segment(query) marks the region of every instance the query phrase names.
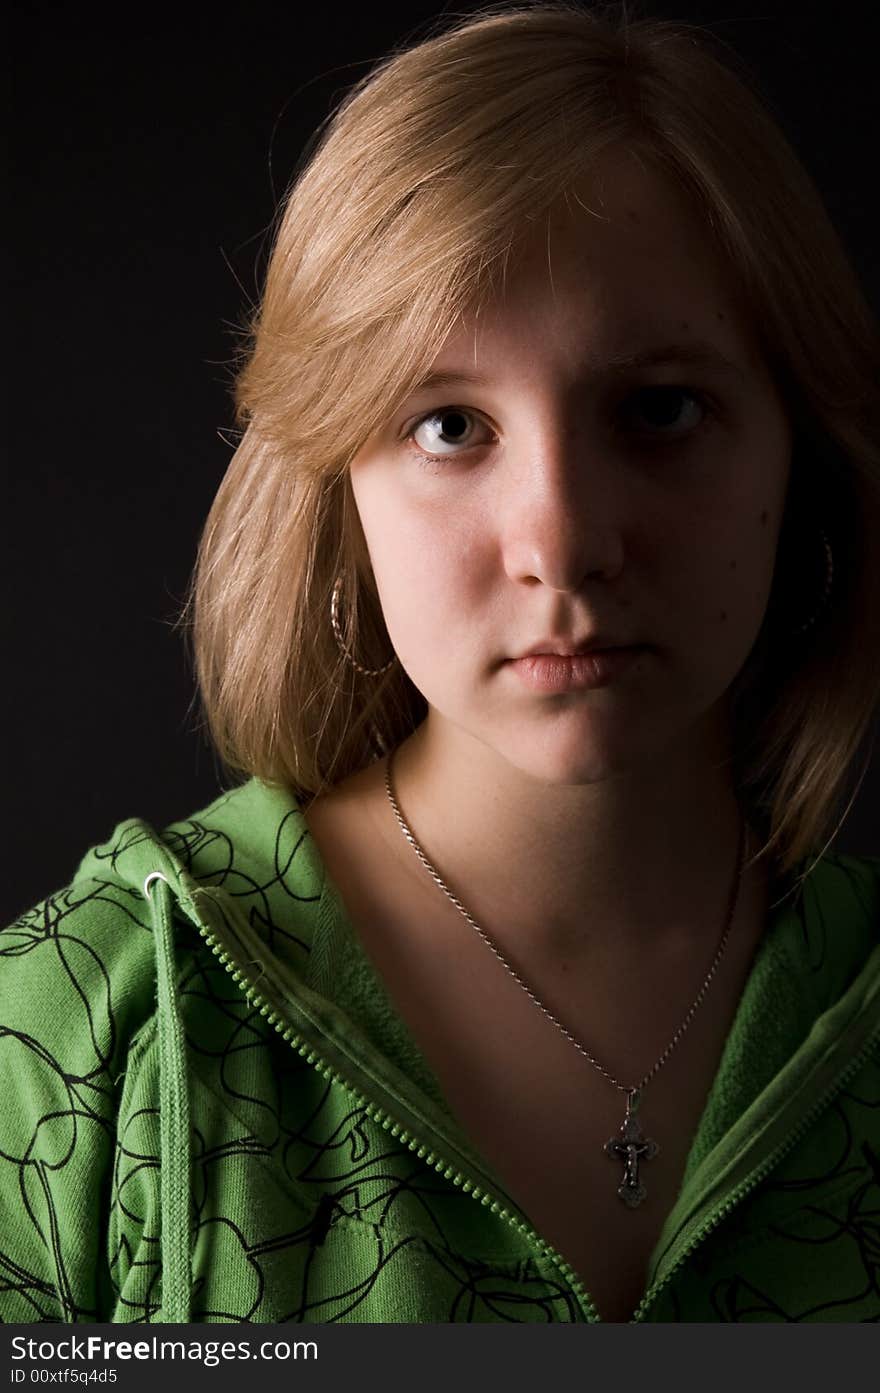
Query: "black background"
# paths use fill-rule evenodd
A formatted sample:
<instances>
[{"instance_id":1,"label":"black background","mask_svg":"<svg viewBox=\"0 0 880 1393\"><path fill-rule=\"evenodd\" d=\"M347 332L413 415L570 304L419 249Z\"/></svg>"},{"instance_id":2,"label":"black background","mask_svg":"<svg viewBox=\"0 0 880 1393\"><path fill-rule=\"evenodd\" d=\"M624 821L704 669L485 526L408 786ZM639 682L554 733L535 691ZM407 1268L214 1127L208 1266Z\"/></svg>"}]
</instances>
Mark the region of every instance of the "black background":
<instances>
[{"instance_id":1,"label":"black background","mask_svg":"<svg viewBox=\"0 0 880 1393\"><path fill-rule=\"evenodd\" d=\"M181 635L171 630L191 570L200 529L230 457L232 328L259 294L269 225L305 142L344 90L387 50L445 11L438 5L309 8L255 2L244 6L18 4L9 15L6 51L12 55L10 197L13 294L6 299L8 476L5 548L7 806L3 921L67 882L82 855L124 818L140 815L159 827L208 803L222 786L214 757L196 726L192 679ZM877 238L877 22L874 6L692 3L641 3L639 13L705 24L749 62L774 113L818 183L876 310L880 308ZM877 755L835 849L877 855L880 776ZM466 13L477 6L459 3L445 12Z\"/></svg>"}]
</instances>

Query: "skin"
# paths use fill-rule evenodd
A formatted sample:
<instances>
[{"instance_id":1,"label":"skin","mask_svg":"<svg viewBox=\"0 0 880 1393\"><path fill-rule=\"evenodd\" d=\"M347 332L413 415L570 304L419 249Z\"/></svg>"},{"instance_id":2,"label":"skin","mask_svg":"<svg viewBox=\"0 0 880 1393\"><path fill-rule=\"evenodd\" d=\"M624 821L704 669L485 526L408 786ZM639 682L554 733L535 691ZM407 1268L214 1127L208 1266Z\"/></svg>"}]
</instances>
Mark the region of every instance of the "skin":
<instances>
[{"instance_id":1,"label":"skin","mask_svg":"<svg viewBox=\"0 0 880 1393\"><path fill-rule=\"evenodd\" d=\"M429 705L427 719L395 755L395 790L405 817L426 853L478 921L538 982L542 963L598 964L612 955L622 974L653 959L665 963L719 939L736 860L741 815L730 780L727 692L754 645L768 601L790 467L792 436L786 412L724 270L713 258L704 226L673 187L630 155L608 155L591 182L552 210L512 265L503 292L476 318L466 316L435 360L435 371L479 371L489 382L421 391L363 446L351 466L352 489L387 628L400 662ZM559 695L530 690L505 661L544 636L595 631L650 645L650 651L608 687ZM671 363L604 378L590 368L615 353L707 340L736 365L736 373ZM384 760L347 782L371 802L387 845L428 905L442 899L402 837L383 791ZM435 469L422 468L405 433L419 418L452 406L466 412L461 445L447 439L437 418L416 430L417 444L439 456ZM665 417L633 393L664 382L708 395L709 403L670 393ZM764 886L756 869L742 902L759 915Z\"/></svg>"}]
</instances>

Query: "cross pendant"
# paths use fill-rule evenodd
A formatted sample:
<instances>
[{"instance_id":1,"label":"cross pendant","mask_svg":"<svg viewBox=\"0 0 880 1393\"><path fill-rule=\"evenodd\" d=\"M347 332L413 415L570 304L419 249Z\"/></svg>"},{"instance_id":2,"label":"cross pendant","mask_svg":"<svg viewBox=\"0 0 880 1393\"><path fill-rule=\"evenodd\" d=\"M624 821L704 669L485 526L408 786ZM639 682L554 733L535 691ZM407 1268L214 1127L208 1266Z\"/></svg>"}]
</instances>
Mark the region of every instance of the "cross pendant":
<instances>
[{"instance_id":1,"label":"cross pendant","mask_svg":"<svg viewBox=\"0 0 880 1393\"><path fill-rule=\"evenodd\" d=\"M639 1175L639 1163L641 1159L651 1159L659 1153L659 1146L655 1141L644 1137L636 1115L641 1096L639 1089L632 1089L627 1092L626 1114L618 1135L605 1142L604 1150L607 1155L615 1159L622 1159L625 1164L623 1179L617 1190L618 1196L628 1207L633 1208L641 1204L648 1192Z\"/></svg>"}]
</instances>

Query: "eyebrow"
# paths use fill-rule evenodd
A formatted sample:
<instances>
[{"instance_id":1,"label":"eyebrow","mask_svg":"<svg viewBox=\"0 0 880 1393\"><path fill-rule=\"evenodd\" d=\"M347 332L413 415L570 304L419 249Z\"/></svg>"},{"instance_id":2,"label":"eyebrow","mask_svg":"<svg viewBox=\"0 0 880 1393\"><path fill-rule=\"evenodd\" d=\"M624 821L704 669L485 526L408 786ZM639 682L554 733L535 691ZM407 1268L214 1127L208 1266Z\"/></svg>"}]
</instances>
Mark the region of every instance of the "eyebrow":
<instances>
[{"instance_id":1,"label":"eyebrow","mask_svg":"<svg viewBox=\"0 0 880 1393\"><path fill-rule=\"evenodd\" d=\"M614 355L602 361L587 359L584 364L584 377L597 379L619 375L640 368L675 363L745 377L742 368L711 343L695 341L684 343L673 343L634 352ZM438 388L453 387L464 383L487 387L491 379L477 372L465 370L440 370L427 373L414 387L410 395Z\"/></svg>"}]
</instances>

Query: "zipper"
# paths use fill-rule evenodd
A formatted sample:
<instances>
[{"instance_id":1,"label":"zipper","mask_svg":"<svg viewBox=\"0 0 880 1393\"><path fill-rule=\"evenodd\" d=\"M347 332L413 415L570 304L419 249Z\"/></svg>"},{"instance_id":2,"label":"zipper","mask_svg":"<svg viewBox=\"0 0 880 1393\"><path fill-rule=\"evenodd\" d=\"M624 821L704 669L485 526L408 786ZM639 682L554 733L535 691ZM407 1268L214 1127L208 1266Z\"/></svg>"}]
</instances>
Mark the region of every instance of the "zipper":
<instances>
[{"instance_id":1,"label":"zipper","mask_svg":"<svg viewBox=\"0 0 880 1393\"><path fill-rule=\"evenodd\" d=\"M201 935L248 1000L293 1049L322 1076L344 1088L369 1117L452 1183L507 1222L557 1265L584 1308L589 1323L601 1323L601 1317L580 1278L560 1253L528 1224L521 1221L474 1179L450 1164L445 1158L422 1142L404 1127L389 1113L372 1102L323 1059L306 1038L296 1033L273 1006L254 989L246 975L211 931L200 922L198 926Z\"/></svg>"},{"instance_id":2,"label":"zipper","mask_svg":"<svg viewBox=\"0 0 880 1393\"><path fill-rule=\"evenodd\" d=\"M415 1136L388 1112L371 1101L325 1060L306 1038L292 1029L279 1012L252 986L247 975L210 929L199 918L198 927L200 934L247 999L292 1048L324 1077L343 1088L370 1118L454 1185L504 1220L558 1267L581 1304L589 1323L602 1323L602 1318L580 1277L561 1254L529 1224L520 1220L485 1188ZM627 1324L643 1323L649 1308L690 1255L752 1189L756 1187L806 1132L836 1094L866 1061L880 1040L878 1029L796 1127L732 1192L690 1239L667 1269L662 1279L649 1286Z\"/></svg>"},{"instance_id":3,"label":"zipper","mask_svg":"<svg viewBox=\"0 0 880 1393\"><path fill-rule=\"evenodd\" d=\"M642 1322L648 1307L668 1285L674 1275L695 1249L724 1219L749 1192L757 1186L809 1129L829 1104L834 1096L863 1065L880 1042L880 1029L869 1038L868 1042L839 1075L793 1131L770 1154L759 1166L737 1185L727 1199L694 1234L667 1269L662 1279L649 1287L629 1323Z\"/></svg>"}]
</instances>

